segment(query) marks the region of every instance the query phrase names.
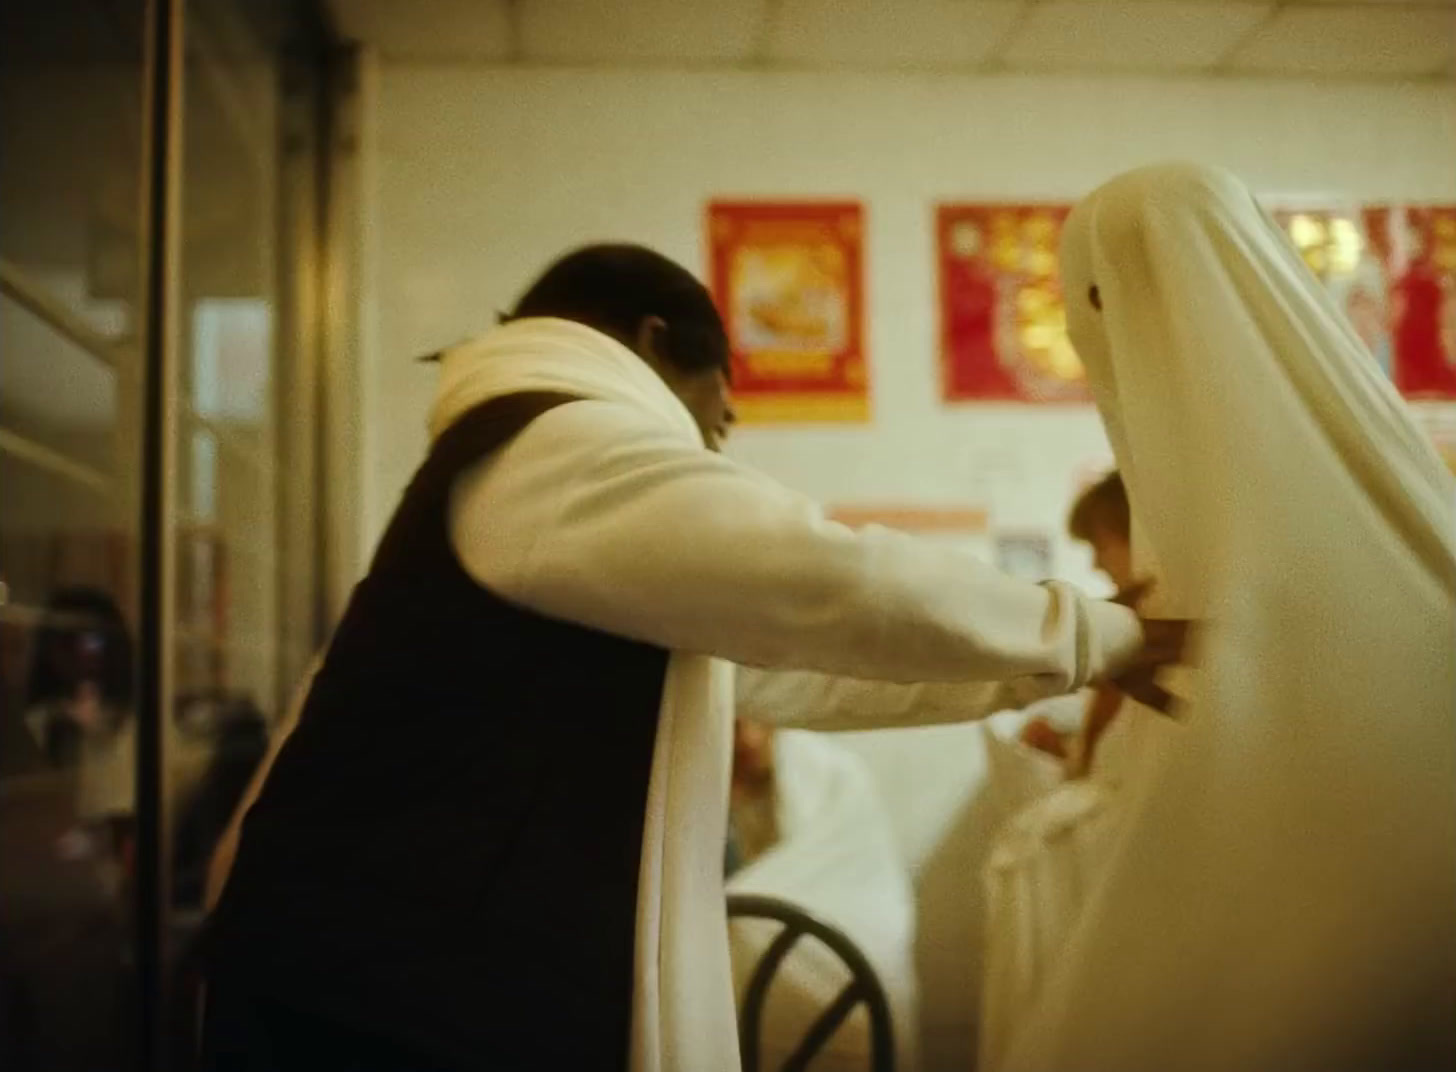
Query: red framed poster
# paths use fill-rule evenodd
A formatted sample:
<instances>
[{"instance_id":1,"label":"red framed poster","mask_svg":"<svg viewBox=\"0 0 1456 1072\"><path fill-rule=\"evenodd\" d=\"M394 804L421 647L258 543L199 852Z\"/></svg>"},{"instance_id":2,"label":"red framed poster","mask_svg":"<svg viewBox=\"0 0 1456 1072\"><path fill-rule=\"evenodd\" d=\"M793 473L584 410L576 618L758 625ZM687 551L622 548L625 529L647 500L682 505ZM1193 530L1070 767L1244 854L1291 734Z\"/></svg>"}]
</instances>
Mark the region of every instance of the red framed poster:
<instances>
[{"instance_id":1,"label":"red framed poster","mask_svg":"<svg viewBox=\"0 0 1456 1072\"><path fill-rule=\"evenodd\" d=\"M1373 206L1341 209L1278 209L1274 212L1311 269L1324 281L1381 367L1406 397L1413 400L1456 400L1456 206Z\"/></svg>"},{"instance_id":2,"label":"red framed poster","mask_svg":"<svg viewBox=\"0 0 1456 1072\"><path fill-rule=\"evenodd\" d=\"M1385 209L1348 207L1340 208L1274 207L1271 214L1286 232L1310 270L1325 284L1386 376L1394 375L1395 358L1390 324L1393 313L1388 276L1388 246L1374 241L1374 235L1385 232Z\"/></svg>"},{"instance_id":3,"label":"red framed poster","mask_svg":"<svg viewBox=\"0 0 1456 1072\"><path fill-rule=\"evenodd\" d=\"M1082 368L1065 334L1065 318L1057 262L1061 228L1071 205L964 204L941 206L937 223L941 324L942 395L946 401L1077 402L1089 400ZM1278 206L1272 212L1314 273L1326 284L1383 370L1406 397L1415 400L1456 400L1456 206L1376 206L1333 208Z\"/></svg>"},{"instance_id":4,"label":"red framed poster","mask_svg":"<svg viewBox=\"0 0 1456 1072\"><path fill-rule=\"evenodd\" d=\"M713 202L707 210L711 286L728 331L732 353L735 407L744 423L868 420L870 410L867 358L864 345L863 212L858 203Z\"/></svg>"},{"instance_id":5,"label":"red framed poster","mask_svg":"<svg viewBox=\"0 0 1456 1072\"><path fill-rule=\"evenodd\" d=\"M1407 398L1422 400L1456 400L1456 205L1415 207L1407 206L1372 208L1365 213L1370 241L1386 269L1385 277L1389 292L1389 327L1395 384Z\"/></svg>"},{"instance_id":6,"label":"red framed poster","mask_svg":"<svg viewBox=\"0 0 1456 1072\"><path fill-rule=\"evenodd\" d=\"M940 300L940 341L942 396L946 401L1087 402L1091 400L1081 365L1065 334L1065 318L1058 264L1061 229L1071 207L1067 204L954 204L939 207L937 224Z\"/></svg>"}]
</instances>

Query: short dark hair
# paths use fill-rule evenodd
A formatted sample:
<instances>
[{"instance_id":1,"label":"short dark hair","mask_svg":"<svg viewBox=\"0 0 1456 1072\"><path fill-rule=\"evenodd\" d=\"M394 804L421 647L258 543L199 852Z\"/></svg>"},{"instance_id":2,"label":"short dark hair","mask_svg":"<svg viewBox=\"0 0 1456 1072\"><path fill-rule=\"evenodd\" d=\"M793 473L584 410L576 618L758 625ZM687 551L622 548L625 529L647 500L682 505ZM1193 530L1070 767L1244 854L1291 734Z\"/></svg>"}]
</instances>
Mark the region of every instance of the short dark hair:
<instances>
[{"instance_id":1,"label":"short dark hair","mask_svg":"<svg viewBox=\"0 0 1456 1072\"><path fill-rule=\"evenodd\" d=\"M1113 471L1083 492L1073 506L1068 523L1068 529L1072 538L1089 543L1100 533L1109 533L1119 536L1124 540L1130 540L1130 509L1125 487L1120 472Z\"/></svg>"},{"instance_id":2,"label":"short dark hair","mask_svg":"<svg viewBox=\"0 0 1456 1072\"><path fill-rule=\"evenodd\" d=\"M676 367L689 372L729 367L729 345L722 319L706 287L684 267L651 249L631 244L603 244L580 248L558 259L533 283L502 322L533 317L554 317L581 323L633 347L642 322L654 316L666 324L656 342L660 355Z\"/></svg>"}]
</instances>

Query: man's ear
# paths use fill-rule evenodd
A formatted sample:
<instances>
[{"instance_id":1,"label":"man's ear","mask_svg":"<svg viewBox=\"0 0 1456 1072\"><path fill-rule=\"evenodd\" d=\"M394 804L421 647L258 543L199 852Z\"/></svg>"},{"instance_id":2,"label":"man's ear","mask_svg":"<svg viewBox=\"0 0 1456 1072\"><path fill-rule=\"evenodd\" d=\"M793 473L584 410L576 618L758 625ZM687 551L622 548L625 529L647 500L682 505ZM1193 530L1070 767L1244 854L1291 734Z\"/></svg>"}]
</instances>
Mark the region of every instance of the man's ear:
<instances>
[{"instance_id":1,"label":"man's ear","mask_svg":"<svg viewBox=\"0 0 1456 1072\"><path fill-rule=\"evenodd\" d=\"M646 316L639 322L634 348L642 359L660 371L665 370L669 364L665 350L665 339L667 324L662 318L655 316Z\"/></svg>"}]
</instances>

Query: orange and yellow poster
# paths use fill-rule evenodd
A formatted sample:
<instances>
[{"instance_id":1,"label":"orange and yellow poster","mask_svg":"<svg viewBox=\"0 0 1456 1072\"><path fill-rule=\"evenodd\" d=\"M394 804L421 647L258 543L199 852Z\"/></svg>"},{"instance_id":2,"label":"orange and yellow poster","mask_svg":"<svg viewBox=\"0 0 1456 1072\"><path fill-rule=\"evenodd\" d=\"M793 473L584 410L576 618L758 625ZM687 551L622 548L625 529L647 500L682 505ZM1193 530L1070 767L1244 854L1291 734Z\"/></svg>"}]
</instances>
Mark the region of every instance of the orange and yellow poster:
<instances>
[{"instance_id":1,"label":"orange and yellow poster","mask_svg":"<svg viewBox=\"0 0 1456 1072\"><path fill-rule=\"evenodd\" d=\"M714 202L707 209L711 286L731 339L735 406L742 422L867 421L870 409L867 363L864 343L863 212L855 203Z\"/></svg>"}]
</instances>

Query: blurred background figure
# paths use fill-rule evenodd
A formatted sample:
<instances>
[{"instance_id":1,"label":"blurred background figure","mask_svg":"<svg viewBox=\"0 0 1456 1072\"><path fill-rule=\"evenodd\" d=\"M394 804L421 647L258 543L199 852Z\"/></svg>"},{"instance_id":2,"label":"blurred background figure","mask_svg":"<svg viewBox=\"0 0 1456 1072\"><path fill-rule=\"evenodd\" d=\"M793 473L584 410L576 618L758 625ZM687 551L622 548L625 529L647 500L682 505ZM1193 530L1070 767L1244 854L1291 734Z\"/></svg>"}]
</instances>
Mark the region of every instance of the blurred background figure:
<instances>
[{"instance_id":1,"label":"blurred background figure","mask_svg":"<svg viewBox=\"0 0 1456 1072\"><path fill-rule=\"evenodd\" d=\"M135 651L121 612L109 595L96 589L76 588L59 591L48 603L46 622L37 633L24 721L47 766L70 773L77 782L76 825L66 833L57 850L73 858L107 858L123 869L131 857L135 804L133 681Z\"/></svg>"},{"instance_id":2,"label":"blurred background figure","mask_svg":"<svg viewBox=\"0 0 1456 1072\"><path fill-rule=\"evenodd\" d=\"M133 648L129 630L112 596L94 587L63 588L50 597L34 634L22 703L0 709L0 715L20 714L6 739L4 793L0 800L0 1057L3 1067L28 1070L103 1068L125 1041L125 1018L136 997L131 981L127 920L132 907L135 815Z\"/></svg>"},{"instance_id":3,"label":"blurred background figure","mask_svg":"<svg viewBox=\"0 0 1456 1072\"><path fill-rule=\"evenodd\" d=\"M778 843L780 838L774 758L775 731L770 727L750 720L739 718L734 721L734 745L727 853L725 869L728 876L753 862Z\"/></svg>"}]
</instances>

